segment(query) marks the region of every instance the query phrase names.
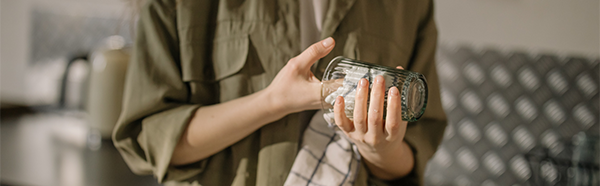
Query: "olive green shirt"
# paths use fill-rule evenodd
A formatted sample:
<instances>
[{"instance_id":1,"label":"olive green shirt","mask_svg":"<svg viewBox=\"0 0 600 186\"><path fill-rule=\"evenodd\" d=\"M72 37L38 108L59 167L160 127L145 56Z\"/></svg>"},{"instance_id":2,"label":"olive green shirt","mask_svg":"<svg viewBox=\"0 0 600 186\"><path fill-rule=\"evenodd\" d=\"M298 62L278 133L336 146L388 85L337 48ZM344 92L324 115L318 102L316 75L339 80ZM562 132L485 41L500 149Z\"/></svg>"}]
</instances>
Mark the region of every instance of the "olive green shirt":
<instances>
[{"instance_id":1,"label":"olive green shirt","mask_svg":"<svg viewBox=\"0 0 600 186\"><path fill-rule=\"evenodd\" d=\"M298 151L301 137L313 111L291 114L275 122L268 124L231 146L199 162L176 167L169 164L174 149L195 110L202 106L216 104L251 94L265 88L289 59L301 53L300 44L298 0L227 0L217 1L195 0L152 0L141 10L132 59L127 74L122 113L113 134L114 143L133 172L137 174L152 174L164 185L231 185L239 186L264 185L282 185L286 179ZM434 59L436 47L437 32L433 17L433 0L331 0L323 24L321 38L332 36L337 42L332 52L313 66L313 73L320 78L329 60L339 55L392 67L400 65L409 70L419 72L427 77L429 88L429 102L423 117L417 122L409 124L405 138L415 154L415 167L412 173L400 180L386 181L375 179L363 165L359 171L355 186L401 184L413 185L422 184L423 174L426 164L440 143L446 123L446 118L440 103L440 94Z\"/></svg>"}]
</instances>

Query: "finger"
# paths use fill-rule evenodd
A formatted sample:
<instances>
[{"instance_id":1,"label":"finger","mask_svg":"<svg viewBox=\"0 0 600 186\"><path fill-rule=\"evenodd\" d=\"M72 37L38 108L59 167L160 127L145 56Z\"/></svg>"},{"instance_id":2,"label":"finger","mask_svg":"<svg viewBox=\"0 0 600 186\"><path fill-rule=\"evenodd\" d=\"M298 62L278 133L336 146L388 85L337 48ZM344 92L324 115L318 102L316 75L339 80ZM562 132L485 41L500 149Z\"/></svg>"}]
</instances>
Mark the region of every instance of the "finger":
<instances>
[{"instance_id":1,"label":"finger","mask_svg":"<svg viewBox=\"0 0 600 186\"><path fill-rule=\"evenodd\" d=\"M367 133L373 136L380 136L383 132L383 110L385 94L385 81L382 75L378 75L375 79L373 85L372 85L369 108L368 113L368 126Z\"/></svg>"},{"instance_id":2,"label":"finger","mask_svg":"<svg viewBox=\"0 0 600 186\"><path fill-rule=\"evenodd\" d=\"M341 95L336 98L336 102L334 106L335 123L342 131L347 132L351 132L354 128L351 124L351 122L347 117L345 113L345 106L344 99Z\"/></svg>"},{"instance_id":3,"label":"finger","mask_svg":"<svg viewBox=\"0 0 600 186\"><path fill-rule=\"evenodd\" d=\"M405 129L406 125L406 122L402 121L401 110L401 105L399 93L397 87L391 87L388 93L387 106L386 122L385 127L385 131L387 135L386 139L391 141L397 137L401 129Z\"/></svg>"},{"instance_id":4,"label":"finger","mask_svg":"<svg viewBox=\"0 0 600 186\"><path fill-rule=\"evenodd\" d=\"M396 69L400 69L403 70L405 69L401 66L397 66Z\"/></svg>"},{"instance_id":5,"label":"finger","mask_svg":"<svg viewBox=\"0 0 600 186\"><path fill-rule=\"evenodd\" d=\"M367 106L369 87L369 83L366 79L362 78L359 82L357 88L355 98L355 106L353 116L354 122L354 126L356 130L362 132L360 133L365 133L367 130L366 126L367 114Z\"/></svg>"},{"instance_id":6,"label":"finger","mask_svg":"<svg viewBox=\"0 0 600 186\"><path fill-rule=\"evenodd\" d=\"M299 63L298 64L300 68L305 70L310 68L316 61L325 56L332 50L335 44L335 40L331 37L329 37L319 42L313 44L292 60L297 63Z\"/></svg>"}]
</instances>

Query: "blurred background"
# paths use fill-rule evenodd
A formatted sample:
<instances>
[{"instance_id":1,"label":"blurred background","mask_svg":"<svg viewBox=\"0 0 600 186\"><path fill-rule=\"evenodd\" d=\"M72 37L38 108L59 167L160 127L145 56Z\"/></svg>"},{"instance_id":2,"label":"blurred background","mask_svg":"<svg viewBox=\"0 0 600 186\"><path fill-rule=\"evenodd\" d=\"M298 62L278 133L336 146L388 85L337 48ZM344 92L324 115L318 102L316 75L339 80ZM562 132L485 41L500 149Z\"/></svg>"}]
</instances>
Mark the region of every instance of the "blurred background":
<instances>
[{"instance_id":1,"label":"blurred background","mask_svg":"<svg viewBox=\"0 0 600 186\"><path fill-rule=\"evenodd\" d=\"M599 123L600 4L598 0L565 1L561 0L532 1L524 0L435 0L440 42L437 54L437 66L441 82L443 106L449 119L443 142L428 166L425 181L429 185L599 185ZM120 110L120 99L134 27L136 0L0 0L0 159L0 184L5 185L158 185L152 176L135 176L127 167L109 139L110 132Z\"/></svg>"}]
</instances>

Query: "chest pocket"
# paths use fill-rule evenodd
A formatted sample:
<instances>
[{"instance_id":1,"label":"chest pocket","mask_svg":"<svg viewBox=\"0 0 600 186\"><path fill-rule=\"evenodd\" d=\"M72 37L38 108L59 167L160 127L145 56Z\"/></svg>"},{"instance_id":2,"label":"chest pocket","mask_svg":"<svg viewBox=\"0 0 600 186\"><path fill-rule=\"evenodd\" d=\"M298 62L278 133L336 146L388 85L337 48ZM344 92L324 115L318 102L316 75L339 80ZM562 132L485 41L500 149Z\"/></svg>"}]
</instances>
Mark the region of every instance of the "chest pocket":
<instances>
[{"instance_id":1,"label":"chest pocket","mask_svg":"<svg viewBox=\"0 0 600 186\"><path fill-rule=\"evenodd\" d=\"M215 81L219 86L220 103L248 95L256 91L257 83L262 82L261 80L264 70L260 62L256 56L256 52L252 46L248 35L243 35L237 36L216 39L213 44L213 49L212 58L215 77Z\"/></svg>"},{"instance_id":2,"label":"chest pocket","mask_svg":"<svg viewBox=\"0 0 600 186\"><path fill-rule=\"evenodd\" d=\"M212 58L214 71L215 75L215 80L219 81L226 78L231 76L241 71L245 64L247 60L249 44L249 40L247 35L218 39L214 41Z\"/></svg>"},{"instance_id":3,"label":"chest pocket","mask_svg":"<svg viewBox=\"0 0 600 186\"><path fill-rule=\"evenodd\" d=\"M388 39L359 32L348 33L347 43L344 47L344 54L361 61L392 67L400 66L407 67L411 54L409 52L412 44L408 44L404 46L399 45L395 42Z\"/></svg>"}]
</instances>

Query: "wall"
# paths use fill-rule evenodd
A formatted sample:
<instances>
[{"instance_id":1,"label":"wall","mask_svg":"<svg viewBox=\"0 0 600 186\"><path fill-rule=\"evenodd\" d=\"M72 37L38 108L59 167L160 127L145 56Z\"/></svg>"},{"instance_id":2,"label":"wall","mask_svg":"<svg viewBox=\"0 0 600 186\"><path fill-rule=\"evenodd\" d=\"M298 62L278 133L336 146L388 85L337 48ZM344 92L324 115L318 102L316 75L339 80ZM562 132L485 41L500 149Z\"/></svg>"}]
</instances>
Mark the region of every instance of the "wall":
<instances>
[{"instance_id":1,"label":"wall","mask_svg":"<svg viewBox=\"0 0 600 186\"><path fill-rule=\"evenodd\" d=\"M599 13L600 1L596 0L579 0L575 1L555 0L546 0L542 1L526 0L436 0L436 16L441 40L445 42L453 42L464 43L481 46L490 46L521 49L544 52L598 56L600 48L600 17Z\"/></svg>"},{"instance_id":2,"label":"wall","mask_svg":"<svg viewBox=\"0 0 600 186\"><path fill-rule=\"evenodd\" d=\"M27 1L17 0L2 0L0 3L0 22L2 26L0 28L0 84L0 94L2 97L2 101L7 100L15 100L20 99L18 95L23 93L25 88L23 74L25 71L27 56L28 43L29 44L27 36L29 25L27 20L29 20L28 7L31 4Z\"/></svg>"}]
</instances>

